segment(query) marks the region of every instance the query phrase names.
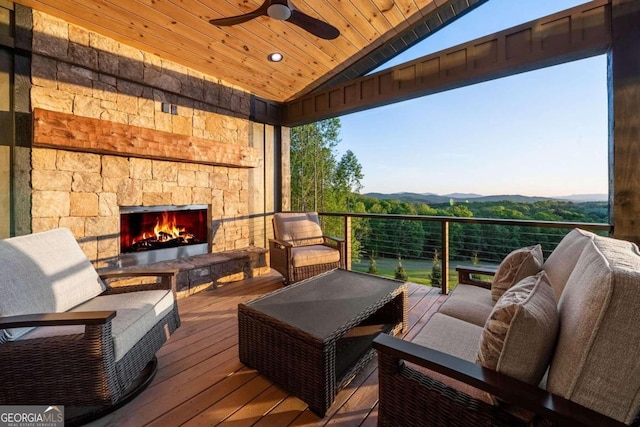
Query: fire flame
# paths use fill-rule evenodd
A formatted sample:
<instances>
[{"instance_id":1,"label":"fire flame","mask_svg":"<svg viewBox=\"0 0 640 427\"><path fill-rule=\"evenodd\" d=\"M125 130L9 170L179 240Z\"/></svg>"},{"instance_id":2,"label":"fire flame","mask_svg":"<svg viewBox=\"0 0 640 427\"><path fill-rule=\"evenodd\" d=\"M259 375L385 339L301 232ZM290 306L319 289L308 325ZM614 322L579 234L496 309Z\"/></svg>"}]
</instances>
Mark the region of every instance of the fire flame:
<instances>
[{"instance_id":1,"label":"fire flame","mask_svg":"<svg viewBox=\"0 0 640 427\"><path fill-rule=\"evenodd\" d=\"M185 227L178 226L176 222L176 215L172 214L170 218L169 212L162 212L162 218L157 221L154 227L153 233L149 232L143 232L141 240L154 239L159 242L164 242L176 239L180 239L186 242L191 240L195 237L186 231ZM135 239L133 243L137 243Z\"/></svg>"}]
</instances>

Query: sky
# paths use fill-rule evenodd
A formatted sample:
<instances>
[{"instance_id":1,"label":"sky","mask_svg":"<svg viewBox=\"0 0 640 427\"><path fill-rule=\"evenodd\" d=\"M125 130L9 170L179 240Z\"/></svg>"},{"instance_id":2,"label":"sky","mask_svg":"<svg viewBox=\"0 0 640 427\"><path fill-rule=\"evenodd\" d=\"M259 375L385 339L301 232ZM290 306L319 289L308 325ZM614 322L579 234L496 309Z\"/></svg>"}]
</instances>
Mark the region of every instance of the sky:
<instances>
[{"instance_id":1,"label":"sky","mask_svg":"<svg viewBox=\"0 0 640 427\"><path fill-rule=\"evenodd\" d=\"M608 120L606 55L534 71L343 116L338 155L351 149L362 165L364 176L362 193L373 192L390 193L405 192L447 194L454 193L475 193L484 195L511 194L552 197L579 194L608 193ZM387 63L381 69L435 52L581 4L584 0L491 0Z\"/></svg>"}]
</instances>

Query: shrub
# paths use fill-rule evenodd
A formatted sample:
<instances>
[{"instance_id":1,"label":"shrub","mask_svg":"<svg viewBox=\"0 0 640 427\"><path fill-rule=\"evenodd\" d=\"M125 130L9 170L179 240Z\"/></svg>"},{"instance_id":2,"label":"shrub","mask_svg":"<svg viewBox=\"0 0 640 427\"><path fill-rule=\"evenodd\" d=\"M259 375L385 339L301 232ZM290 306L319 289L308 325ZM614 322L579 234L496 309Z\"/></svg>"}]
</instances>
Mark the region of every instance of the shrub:
<instances>
[{"instance_id":1,"label":"shrub","mask_svg":"<svg viewBox=\"0 0 640 427\"><path fill-rule=\"evenodd\" d=\"M369 256L369 266L367 272L370 274L378 275L377 263L374 257L372 256L373 255Z\"/></svg>"},{"instance_id":2,"label":"shrub","mask_svg":"<svg viewBox=\"0 0 640 427\"><path fill-rule=\"evenodd\" d=\"M437 250L435 250L432 263L431 278L431 282L432 286L437 287L442 287L442 270L439 255Z\"/></svg>"},{"instance_id":3,"label":"shrub","mask_svg":"<svg viewBox=\"0 0 640 427\"><path fill-rule=\"evenodd\" d=\"M401 262L401 258L399 255L398 260L398 265L395 271L395 279L406 281L408 280L408 275L405 270Z\"/></svg>"}]
</instances>

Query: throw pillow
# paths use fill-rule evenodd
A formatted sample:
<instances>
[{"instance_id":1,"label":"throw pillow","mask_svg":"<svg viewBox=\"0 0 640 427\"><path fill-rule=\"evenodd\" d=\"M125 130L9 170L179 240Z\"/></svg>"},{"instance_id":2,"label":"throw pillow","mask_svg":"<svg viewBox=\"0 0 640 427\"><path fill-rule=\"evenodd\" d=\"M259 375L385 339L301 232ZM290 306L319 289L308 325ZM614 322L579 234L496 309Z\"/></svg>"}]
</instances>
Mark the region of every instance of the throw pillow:
<instances>
[{"instance_id":1,"label":"throw pillow","mask_svg":"<svg viewBox=\"0 0 640 427\"><path fill-rule=\"evenodd\" d=\"M541 271L538 275L527 277L506 291L496 304L482 331L477 362L483 366L535 385L540 382L548 366L554 349L559 328L559 317L555 296L545 272Z\"/></svg>"},{"instance_id":2,"label":"throw pillow","mask_svg":"<svg viewBox=\"0 0 640 427\"><path fill-rule=\"evenodd\" d=\"M496 303L503 293L508 289L526 277L537 274L542 268L543 262L543 256L540 244L522 248L513 251L504 258L497 270L492 282L491 289L492 298Z\"/></svg>"}]
</instances>

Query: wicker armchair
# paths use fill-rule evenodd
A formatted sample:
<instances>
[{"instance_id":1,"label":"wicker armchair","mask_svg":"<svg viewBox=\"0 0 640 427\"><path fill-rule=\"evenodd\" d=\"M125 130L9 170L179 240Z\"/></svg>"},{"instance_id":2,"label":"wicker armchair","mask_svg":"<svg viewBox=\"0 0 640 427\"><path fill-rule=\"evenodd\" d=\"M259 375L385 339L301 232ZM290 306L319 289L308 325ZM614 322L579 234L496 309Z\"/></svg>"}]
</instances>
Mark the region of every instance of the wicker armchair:
<instances>
[{"instance_id":1,"label":"wicker armchair","mask_svg":"<svg viewBox=\"0 0 640 427\"><path fill-rule=\"evenodd\" d=\"M343 239L323 235L316 211L307 213L276 213L273 218L274 239L270 239L270 266L283 275L286 284L294 283L335 268L345 268L345 244Z\"/></svg>"},{"instance_id":2,"label":"wicker armchair","mask_svg":"<svg viewBox=\"0 0 640 427\"><path fill-rule=\"evenodd\" d=\"M174 293L176 272L112 272L99 276L80 248L71 232L65 228L0 241L0 270L4 272L0 279L0 367L0 405L17 404L58 404L73 408L90 407L90 419L128 401L150 381L155 371L155 353L181 324ZM127 276L156 276L161 278L159 283L107 286L102 280ZM83 416L85 411L73 411Z\"/></svg>"}]
</instances>

